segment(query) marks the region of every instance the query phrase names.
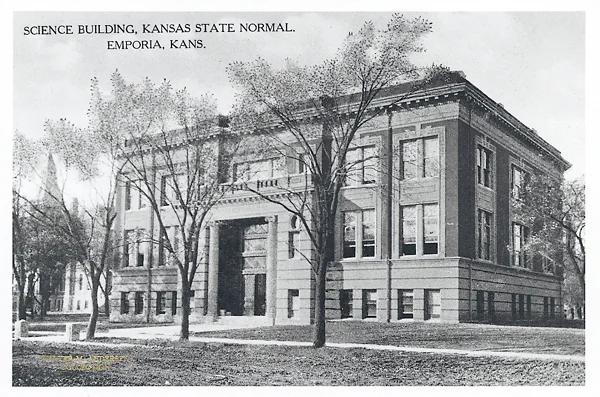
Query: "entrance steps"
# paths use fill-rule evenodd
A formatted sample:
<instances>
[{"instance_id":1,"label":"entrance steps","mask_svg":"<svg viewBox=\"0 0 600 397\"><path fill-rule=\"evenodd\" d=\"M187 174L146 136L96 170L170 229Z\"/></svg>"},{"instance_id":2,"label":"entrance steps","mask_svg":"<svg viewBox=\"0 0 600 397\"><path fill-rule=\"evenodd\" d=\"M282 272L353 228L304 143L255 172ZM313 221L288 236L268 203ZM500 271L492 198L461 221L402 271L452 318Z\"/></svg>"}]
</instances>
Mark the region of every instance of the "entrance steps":
<instances>
[{"instance_id":1,"label":"entrance steps","mask_svg":"<svg viewBox=\"0 0 600 397\"><path fill-rule=\"evenodd\" d=\"M272 320L265 316L219 316L214 324L228 326L253 327L262 327L269 326L273 325Z\"/></svg>"}]
</instances>

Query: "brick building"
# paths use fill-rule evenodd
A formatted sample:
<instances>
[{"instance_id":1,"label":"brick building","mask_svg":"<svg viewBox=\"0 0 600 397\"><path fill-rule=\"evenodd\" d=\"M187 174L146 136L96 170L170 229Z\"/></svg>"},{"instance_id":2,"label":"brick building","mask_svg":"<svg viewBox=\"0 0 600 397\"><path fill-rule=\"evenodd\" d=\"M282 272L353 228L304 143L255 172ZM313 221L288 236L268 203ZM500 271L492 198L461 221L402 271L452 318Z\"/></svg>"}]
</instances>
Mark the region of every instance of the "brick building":
<instances>
[{"instance_id":1,"label":"brick building","mask_svg":"<svg viewBox=\"0 0 600 397\"><path fill-rule=\"evenodd\" d=\"M451 79L411 94L390 112L376 118L360 130L349 157L367 160L349 177L341 196L335 235L335 260L330 269L327 285L327 318L386 319L440 320L449 322L529 320L558 315L562 306L560 266L524 250L531 226L523 223L511 210L511 199L534 171L561 178L569 163L548 143L473 85L460 73L454 73ZM244 189L229 192L211 211L211 220L201 238L205 256L192 286L192 320L201 321L226 316L242 316L267 323L310 323L314 309L314 276L305 258L313 255L307 235L296 218L281 207ZM181 297L177 268L163 261L155 243L140 242L124 244L121 266L114 270L110 320L164 322L179 321ZM280 153L240 153L229 171L230 182L235 182L241 163L254 171L250 179L263 194L282 195L281 185L300 188L311 181L298 159L281 157ZM118 194L119 215L115 232L123 237L135 229L151 230L155 227L150 207L125 184ZM382 107L394 102L406 87L398 86L387 89L372 105ZM387 163L381 153L394 152L391 183L384 177ZM391 132L393 148L386 143Z\"/></svg>"}]
</instances>

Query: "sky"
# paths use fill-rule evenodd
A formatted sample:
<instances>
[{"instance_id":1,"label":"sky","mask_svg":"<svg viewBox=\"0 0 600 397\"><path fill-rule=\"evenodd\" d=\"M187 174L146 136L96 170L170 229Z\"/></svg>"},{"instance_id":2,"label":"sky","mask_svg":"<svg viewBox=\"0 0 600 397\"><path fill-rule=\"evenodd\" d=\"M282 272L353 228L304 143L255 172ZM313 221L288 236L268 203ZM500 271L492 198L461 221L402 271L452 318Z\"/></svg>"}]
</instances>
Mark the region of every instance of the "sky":
<instances>
[{"instance_id":1,"label":"sky","mask_svg":"<svg viewBox=\"0 0 600 397\"><path fill-rule=\"evenodd\" d=\"M286 57L307 64L317 63L333 55L349 31L357 31L366 20L371 20L379 27L384 27L391 14L386 13L136 13L22 12L13 15L13 128L32 138L42 137L44 120L66 118L81 127L87 125L90 80L97 76L103 89L109 90L111 73L118 69L127 82L140 82L145 76L158 83L167 78L176 89L186 87L194 94L211 93L217 98L220 112L227 114L234 100L234 92L228 80L225 68L231 62L264 58L275 66L284 66ZM410 17L421 15L433 23L433 30L423 42L427 52L414 59L419 64L443 64L454 70L462 70L471 82L558 149L573 166L566 177L574 178L584 174L585 88L585 14L581 12L523 12L517 13L426 12L404 14ZM79 25L94 25L133 24L139 35L107 34L85 35L24 35L24 27L43 25L72 25L76 32ZM154 39L168 47L170 39L202 39L205 49L109 50L107 42L111 40ZM141 34L142 24L162 24L191 24L192 31L197 23L234 23L235 33ZM238 23L263 22L287 23L294 33L240 33Z\"/></svg>"}]
</instances>

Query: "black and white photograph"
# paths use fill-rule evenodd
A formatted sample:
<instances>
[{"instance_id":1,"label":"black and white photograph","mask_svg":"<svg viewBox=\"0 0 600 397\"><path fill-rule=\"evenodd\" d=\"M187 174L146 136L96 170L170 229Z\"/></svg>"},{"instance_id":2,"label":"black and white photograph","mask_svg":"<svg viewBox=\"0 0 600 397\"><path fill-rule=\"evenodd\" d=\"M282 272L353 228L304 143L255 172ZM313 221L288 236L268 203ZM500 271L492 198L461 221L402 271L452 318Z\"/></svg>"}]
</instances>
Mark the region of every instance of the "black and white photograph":
<instances>
[{"instance_id":1,"label":"black and white photograph","mask_svg":"<svg viewBox=\"0 0 600 397\"><path fill-rule=\"evenodd\" d=\"M404 11L402 2L383 4L380 11L242 11L73 11L11 10L12 51L4 63L12 63L12 130L5 137L7 169L12 147L12 246L3 251L12 253L12 387L153 386L586 386L586 144L586 47L587 11Z\"/></svg>"}]
</instances>

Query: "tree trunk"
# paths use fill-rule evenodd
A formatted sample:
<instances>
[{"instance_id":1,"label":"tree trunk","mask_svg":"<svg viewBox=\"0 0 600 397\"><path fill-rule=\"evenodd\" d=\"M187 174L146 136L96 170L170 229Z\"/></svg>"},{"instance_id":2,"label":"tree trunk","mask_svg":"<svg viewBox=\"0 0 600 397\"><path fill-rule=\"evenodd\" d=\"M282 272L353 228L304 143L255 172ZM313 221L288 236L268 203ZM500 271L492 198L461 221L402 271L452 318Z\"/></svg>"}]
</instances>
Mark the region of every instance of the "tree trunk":
<instances>
[{"instance_id":1,"label":"tree trunk","mask_svg":"<svg viewBox=\"0 0 600 397\"><path fill-rule=\"evenodd\" d=\"M319 255L319 270L316 275L315 307L314 322L315 322L313 342L313 346L317 348L324 347L326 339L325 332L325 325L326 321L325 310L326 284L327 265L328 261L325 255Z\"/></svg>"},{"instance_id":2,"label":"tree trunk","mask_svg":"<svg viewBox=\"0 0 600 397\"><path fill-rule=\"evenodd\" d=\"M35 304L34 293L34 279L35 275L32 273L28 275L27 280L27 295L26 302L29 307L32 319L33 318L35 317L35 312L34 308Z\"/></svg>"},{"instance_id":3,"label":"tree trunk","mask_svg":"<svg viewBox=\"0 0 600 397\"><path fill-rule=\"evenodd\" d=\"M94 275L91 277L92 281L92 288L91 292L92 302L92 312L90 316L86 336L86 340L90 340L95 337L95 333L99 311L98 302L98 298L97 293L98 291L99 277L95 277Z\"/></svg>"},{"instance_id":4,"label":"tree trunk","mask_svg":"<svg viewBox=\"0 0 600 397\"><path fill-rule=\"evenodd\" d=\"M46 314L47 308L47 298L46 298L43 293L40 297L40 320L44 320Z\"/></svg>"},{"instance_id":5,"label":"tree trunk","mask_svg":"<svg viewBox=\"0 0 600 397\"><path fill-rule=\"evenodd\" d=\"M21 282L18 286L18 320L26 320L27 315L26 314L25 288L24 284L22 283Z\"/></svg>"},{"instance_id":6,"label":"tree trunk","mask_svg":"<svg viewBox=\"0 0 600 397\"><path fill-rule=\"evenodd\" d=\"M107 265L105 281L104 296L104 313L107 318L111 317L110 316L110 291L112 287L111 282L112 280L109 278L110 274L109 266Z\"/></svg>"},{"instance_id":7,"label":"tree trunk","mask_svg":"<svg viewBox=\"0 0 600 397\"><path fill-rule=\"evenodd\" d=\"M577 273L579 283L581 290L582 302L582 306L585 307L585 276L582 272L578 272L578 275Z\"/></svg>"},{"instance_id":8,"label":"tree trunk","mask_svg":"<svg viewBox=\"0 0 600 397\"><path fill-rule=\"evenodd\" d=\"M104 302L104 313L107 318L109 318L110 314L110 303L109 294L107 293L105 293Z\"/></svg>"},{"instance_id":9,"label":"tree trunk","mask_svg":"<svg viewBox=\"0 0 600 397\"><path fill-rule=\"evenodd\" d=\"M186 280L183 280L184 276L182 276L182 305L180 337L180 340L189 340L189 317L190 313L189 296L189 285Z\"/></svg>"}]
</instances>

